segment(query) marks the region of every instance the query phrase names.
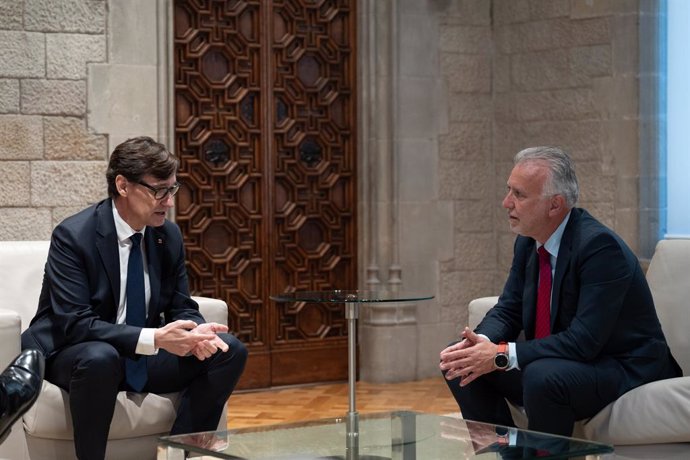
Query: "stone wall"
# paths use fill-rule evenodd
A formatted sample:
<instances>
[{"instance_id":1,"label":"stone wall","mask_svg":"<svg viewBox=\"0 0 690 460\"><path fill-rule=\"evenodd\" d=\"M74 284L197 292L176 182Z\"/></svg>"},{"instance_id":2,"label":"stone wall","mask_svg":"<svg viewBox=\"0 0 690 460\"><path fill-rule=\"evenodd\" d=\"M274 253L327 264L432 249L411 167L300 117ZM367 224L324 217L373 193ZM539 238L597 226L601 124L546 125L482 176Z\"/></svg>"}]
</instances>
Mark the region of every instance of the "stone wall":
<instances>
[{"instance_id":1,"label":"stone wall","mask_svg":"<svg viewBox=\"0 0 690 460\"><path fill-rule=\"evenodd\" d=\"M145 134L155 137L159 134L159 99L156 0L120 0L108 2L104 0L0 0L0 170L3 174L0 191L0 240L21 240L48 239L54 226L66 217L106 196L105 171L108 153L118 143L131 136Z\"/></svg>"},{"instance_id":2,"label":"stone wall","mask_svg":"<svg viewBox=\"0 0 690 460\"><path fill-rule=\"evenodd\" d=\"M0 168L3 178L0 188L0 239L48 239L54 225L66 215L101 196L104 186L103 173L107 142L106 137L92 132L87 128L87 62L102 62L106 56L106 5L104 1L86 1L0 0Z\"/></svg>"},{"instance_id":3,"label":"stone wall","mask_svg":"<svg viewBox=\"0 0 690 460\"><path fill-rule=\"evenodd\" d=\"M559 145L570 151L575 160L581 187L580 205L618 232L635 251L638 245L638 84L638 6L636 0L495 0L491 2L461 0L449 1L439 17L442 76L447 80L448 129L439 136L439 177L442 198L453 203L455 228L453 253L441 261L440 299L444 320L463 326L467 320L467 303L474 297L499 294L511 262L514 236L510 231L501 203L514 154L523 148L536 145Z\"/></svg>"}]
</instances>

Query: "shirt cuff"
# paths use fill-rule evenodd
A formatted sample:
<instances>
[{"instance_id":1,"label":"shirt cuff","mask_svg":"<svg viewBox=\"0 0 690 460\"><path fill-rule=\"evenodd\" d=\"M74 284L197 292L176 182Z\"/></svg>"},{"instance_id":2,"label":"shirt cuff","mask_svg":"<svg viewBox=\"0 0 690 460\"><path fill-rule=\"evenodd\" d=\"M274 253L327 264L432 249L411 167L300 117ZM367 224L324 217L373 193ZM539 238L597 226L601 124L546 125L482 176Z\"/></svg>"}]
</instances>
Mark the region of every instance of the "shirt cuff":
<instances>
[{"instance_id":1,"label":"shirt cuff","mask_svg":"<svg viewBox=\"0 0 690 460\"><path fill-rule=\"evenodd\" d=\"M516 349L516 344L513 342L508 342L508 355L509 361L508 366L505 370L520 369L518 366L517 356ZM482 334L477 334L478 336L486 338L488 340L490 340L486 335Z\"/></svg>"},{"instance_id":2,"label":"shirt cuff","mask_svg":"<svg viewBox=\"0 0 690 460\"><path fill-rule=\"evenodd\" d=\"M508 437L509 442L509 446L516 446L517 444L517 438L518 434L517 429L513 428L509 428Z\"/></svg>"},{"instance_id":3,"label":"shirt cuff","mask_svg":"<svg viewBox=\"0 0 690 460\"><path fill-rule=\"evenodd\" d=\"M509 342L508 347L509 361L507 370L519 369L516 350L516 344L513 342Z\"/></svg>"},{"instance_id":4,"label":"shirt cuff","mask_svg":"<svg viewBox=\"0 0 690 460\"><path fill-rule=\"evenodd\" d=\"M158 351L155 347L155 328L142 328L135 351L136 354L145 355L156 355Z\"/></svg>"}]
</instances>

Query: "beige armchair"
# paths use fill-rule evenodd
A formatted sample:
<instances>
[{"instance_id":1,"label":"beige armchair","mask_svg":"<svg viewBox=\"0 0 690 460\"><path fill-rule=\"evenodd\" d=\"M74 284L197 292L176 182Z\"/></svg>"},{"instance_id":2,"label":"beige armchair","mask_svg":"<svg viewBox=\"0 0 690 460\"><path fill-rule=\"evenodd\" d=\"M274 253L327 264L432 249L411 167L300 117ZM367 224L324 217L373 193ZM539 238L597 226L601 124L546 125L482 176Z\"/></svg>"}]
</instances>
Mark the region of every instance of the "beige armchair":
<instances>
[{"instance_id":1,"label":"beige armchair","mask_svg":"<svg viewBox=\"0 0 690 460\"><path fill-rule=\"evenodd\" d=\"M647 279L651 289L660 321L673 355L684 371L684 377L654 382L635 388L607 406L593 418L579 423L576 427L576 436L613 444L617 446L647 445L661 443L690 443L690 361L690 239L661 240L657 246L647 272ZM469 305L469 327L474 328L490 308L497 303L498 297L486 297L473 300ZM671 452L680 454L682 458L686 458L690 445L686 444L674 449L668 446L642 450L616 448L617 452L626 451L627 458L657 458L649 456L660 448L668 450L666 458L671 458ZM519 407L510 407L518 426L526 426L527 419Z\"/></svg>"},{"instance_id":2,"label":"beige armchair","mask_svg":"<svg viewBox=\"0 0 690 460\"><path fill-rule=\"evenodd\" d=\"M0 246L0 366L4 367L20 352L20 333L27 327L37 308L38 302L49 245L49 241L1 241ZM75 459L72 426L67 393L51 383L44 381L41 393L36 403L24 416L22 421L15 424L9 436L0 447L0 458L15 459ZM120 392L112 421L106 455L108 459L119 460L133 458L140 460L156 458L156 439L170 430L175 416L175 409L178 402L178 393L162 394ZM195 297L205 318L209 321L227 324L227 306L225 302L215 299ZM228 420L223 416L219 422L219 427L225 429Z\"/></svg>"}]
</instances>

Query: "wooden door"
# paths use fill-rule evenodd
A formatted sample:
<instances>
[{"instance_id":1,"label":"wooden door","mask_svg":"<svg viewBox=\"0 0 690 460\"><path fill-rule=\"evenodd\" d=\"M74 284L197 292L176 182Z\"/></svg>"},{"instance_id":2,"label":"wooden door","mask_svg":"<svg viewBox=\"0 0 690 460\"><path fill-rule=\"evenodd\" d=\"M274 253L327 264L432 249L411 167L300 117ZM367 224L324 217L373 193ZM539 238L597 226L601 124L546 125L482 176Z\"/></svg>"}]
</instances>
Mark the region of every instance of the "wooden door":
<instances>
[{"instance_id":1,"label":"wooden door","mask_svg":"<svg viewBox=\"0 0 690 460\"><path fill-rule=\"evenodd\" d=\"M228 303L230 328L250 348L250 357L240 387L248 388L345 379L347 375L347 333L343 307L318 304L275 304L268 295L295 290L354 289L357 285L356 241L355 22L354 0L217 1L213 0L176 0L174 11L175 119L175 150L181 161L179 180L185 184L177 196L176 219L185 237L191 292L223 299Z\"/></svg>"}]
</instances>

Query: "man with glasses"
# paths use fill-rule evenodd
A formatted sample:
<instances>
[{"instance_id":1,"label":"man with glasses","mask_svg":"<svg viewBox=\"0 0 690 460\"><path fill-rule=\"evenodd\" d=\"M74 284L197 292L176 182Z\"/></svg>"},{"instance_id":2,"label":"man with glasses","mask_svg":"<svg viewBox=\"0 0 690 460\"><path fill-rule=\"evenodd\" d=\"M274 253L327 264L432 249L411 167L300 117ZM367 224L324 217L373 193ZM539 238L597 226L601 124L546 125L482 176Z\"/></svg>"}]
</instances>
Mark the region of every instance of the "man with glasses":
<instances>
[{"instance_id":1,"label":"man with glasses","mask_svg":"<svg viewBox=\"0 0 690 460\"><path fill-rule=\"evenodd\" d=\"M118 392L123 390L156 393L183 392L171 434L215 430L225 404L243 371L247 353L242 343L229 333L226 325L205 322L189 292L180 228L165 219L180 185L175 178L179 162L163 145L147 137L137 137L118 145L112 153L106 174L109 197L63 221L53 232L37 314L22 336L22 347L39 349L46 357L45 378L69 392L76 453L81 460L104 458L108 434Z\"/></svg>"}]
</instances>

